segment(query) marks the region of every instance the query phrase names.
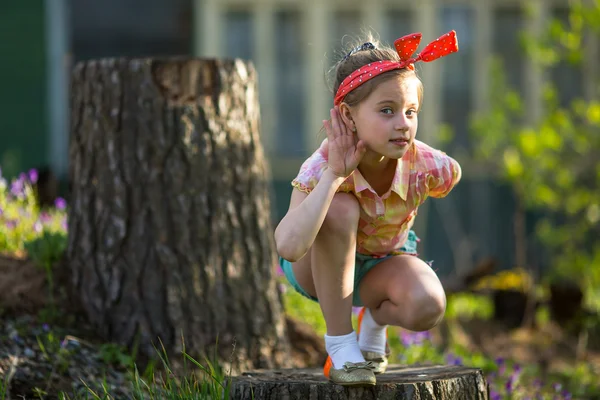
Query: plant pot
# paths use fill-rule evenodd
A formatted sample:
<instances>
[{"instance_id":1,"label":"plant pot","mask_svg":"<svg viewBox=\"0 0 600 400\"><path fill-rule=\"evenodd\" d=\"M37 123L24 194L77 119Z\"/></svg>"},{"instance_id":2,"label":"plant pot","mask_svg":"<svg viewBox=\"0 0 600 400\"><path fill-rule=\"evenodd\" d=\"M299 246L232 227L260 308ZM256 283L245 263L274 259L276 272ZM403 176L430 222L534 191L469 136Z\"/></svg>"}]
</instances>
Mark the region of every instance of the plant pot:
<instances>
[{"instance_id":1,"label":"plant pot","mask_svg":"<svg viewBox=\"0 0 600 400\"><path fill-rule=\"evenodd\" d=\"M550 284L550 302L549 302L551 317L557 322L562 325L568 323L581 314L583 305L583 292L579 285L572 281L566 280L562 281L555 281Z\"/></svg>"},{"instance_id":2,"label":"plant pot","mask_svg":"<svg viewBox=\"0 0 600 400\"><path fill-rule=\"evenodd\" d=\"M527 304L527 295L521 291L513 290L496 290L493 292L494 314L494 320L501 322L506 325L510 329L515 328L521 325L524 317Z\"/></svg>"}]
</instances>

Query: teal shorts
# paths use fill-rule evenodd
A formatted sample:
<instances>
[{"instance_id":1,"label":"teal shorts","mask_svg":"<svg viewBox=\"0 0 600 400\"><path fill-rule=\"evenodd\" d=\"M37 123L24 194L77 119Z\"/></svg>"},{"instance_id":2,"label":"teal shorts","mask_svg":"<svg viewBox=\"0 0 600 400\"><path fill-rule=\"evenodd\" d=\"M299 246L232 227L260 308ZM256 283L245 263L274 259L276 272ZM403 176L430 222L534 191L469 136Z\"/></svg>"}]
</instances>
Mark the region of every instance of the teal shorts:
<instances>
[{"instance_id":1,"label":"teal shorts","mask_svg":"<svg viewBox=\"0 0 600 400\"><path fill-rule=\"evenodd\" d=\"M397 254L402 254L417 255L417 246L418 238L415 233L411 230L405 243L396 254L392 254L382 257L378 257L357 253L355 257L355 273L354 280L353 305L357 307L363 306L359 293L358 287L365 274L378 264ZM280 257L279 262L281 268L289 282L296 291L305 297L314 301L318 301L318 299L310 295L300 286L295 278L291 262Z\"/></svg>"}]
</instances>

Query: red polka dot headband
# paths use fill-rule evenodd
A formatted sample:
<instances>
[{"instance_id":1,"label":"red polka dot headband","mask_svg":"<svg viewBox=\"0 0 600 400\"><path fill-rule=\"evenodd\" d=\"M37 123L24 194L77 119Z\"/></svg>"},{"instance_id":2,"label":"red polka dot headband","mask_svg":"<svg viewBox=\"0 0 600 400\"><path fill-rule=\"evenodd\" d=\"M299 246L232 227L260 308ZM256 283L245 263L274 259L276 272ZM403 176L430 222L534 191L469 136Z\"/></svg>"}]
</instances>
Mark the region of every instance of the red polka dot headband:
<instances>
[{"instance_id":1,"label":"red polka dot headband","mask_svg":"<svg viewBox=\"0 0 600 400\"><path fill-rule=\"evenodd\" d=\"M385 72L398 69L408 68L414 71L414 63L418 61L429 62L458 51L458 43L455 30L452 30L427 45L416 57L411 57L421 42L422 33L416 33L404 36L396 40L394 44L401 61L398 62L386 60L368 64L352 72L340 85L334 99L334 105L339 105L343 100L347 94L369 80Z\"/></svg>"}]
</instances>

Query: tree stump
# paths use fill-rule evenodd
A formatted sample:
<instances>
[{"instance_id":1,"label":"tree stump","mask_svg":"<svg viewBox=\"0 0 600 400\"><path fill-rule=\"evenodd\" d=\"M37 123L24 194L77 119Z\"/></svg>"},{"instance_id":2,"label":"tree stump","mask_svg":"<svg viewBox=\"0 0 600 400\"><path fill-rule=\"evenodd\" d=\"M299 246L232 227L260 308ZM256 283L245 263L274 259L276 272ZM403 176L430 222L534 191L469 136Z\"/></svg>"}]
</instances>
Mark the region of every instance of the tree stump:
<instances>
[{"instance_id":1,"label":"tree stump","mask_svg":"<svg viewBox=\"0 0 600 400\"><path fill-rule=\"evenodd\" d=\"M247 372L238 377L232 378L231 399L277 400L281 399L340 400L362 399L367 400L404 400L487 400L489 396L488 386L481 370L459 366L421 366L411 367L392 365L383 375L377 375L377 386L361 388L349 388L331 383L324 377L321 369L295 369Z\"/></svg>"},{"instance_id":2,"label":"tree stump","mask_svg":"<svg viewBox=\"0 0 600 400\"><path fill-rule=\"evenodd\" d=\"M173 58L164 60L144 59L106 59L83 62L76 65L72 74L71 104L69 241L67 255L74 292L90 320L105 339L129 346L138 346L142 353L153 356L163 345L169 353L181 353L183 336L186 352L193 356L216 355L221 366L237 369L286 367L289 345L285 333L284 314L273 274L276 261L270 216L269 176L259 136L259 113L256 72L252 64L237 60L212 60Z\"/></svg>"}]
</instances>

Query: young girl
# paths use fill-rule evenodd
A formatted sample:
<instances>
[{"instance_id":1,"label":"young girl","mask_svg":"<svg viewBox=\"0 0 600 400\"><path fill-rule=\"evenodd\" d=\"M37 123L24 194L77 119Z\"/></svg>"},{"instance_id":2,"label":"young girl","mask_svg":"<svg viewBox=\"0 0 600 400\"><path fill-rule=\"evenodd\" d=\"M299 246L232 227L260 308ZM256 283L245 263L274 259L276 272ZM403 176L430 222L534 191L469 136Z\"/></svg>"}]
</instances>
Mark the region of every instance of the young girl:
<instances>
[{"instance_id":1,"label":"young girl","mask_svg":"<svg viewBox=\"0 0 600 400\"><path fill-rule=\"evenodd\" d=\"M429 44L417 57L411 57L420 43L421 34L411 34L395 41L395 49L377 46L370 41L350 51L335 67L334 104L329 121L323 121L327 136L317 151L305 161L295 179L288 212L276 228L275 238L281 266L291 284L303 295L319 302L326 324L325 346L329 356L324 369L324 375L334 383L351 386L375 385L375 373L384 372L387 365L387 325L397 325L416 332L431 329L442 319L447 301L441 283L428 264L416 257L416 236L411 230L418 207L428 196L445 197L461 178L461 168L455 160L415 139L423 93L422 84L415 72L413 64L418 61L430 61L458 50L456 35L453 30ZM352 305L361 306L357 335L352 326L351 313Z\"/></svg>"}]
</instances>

